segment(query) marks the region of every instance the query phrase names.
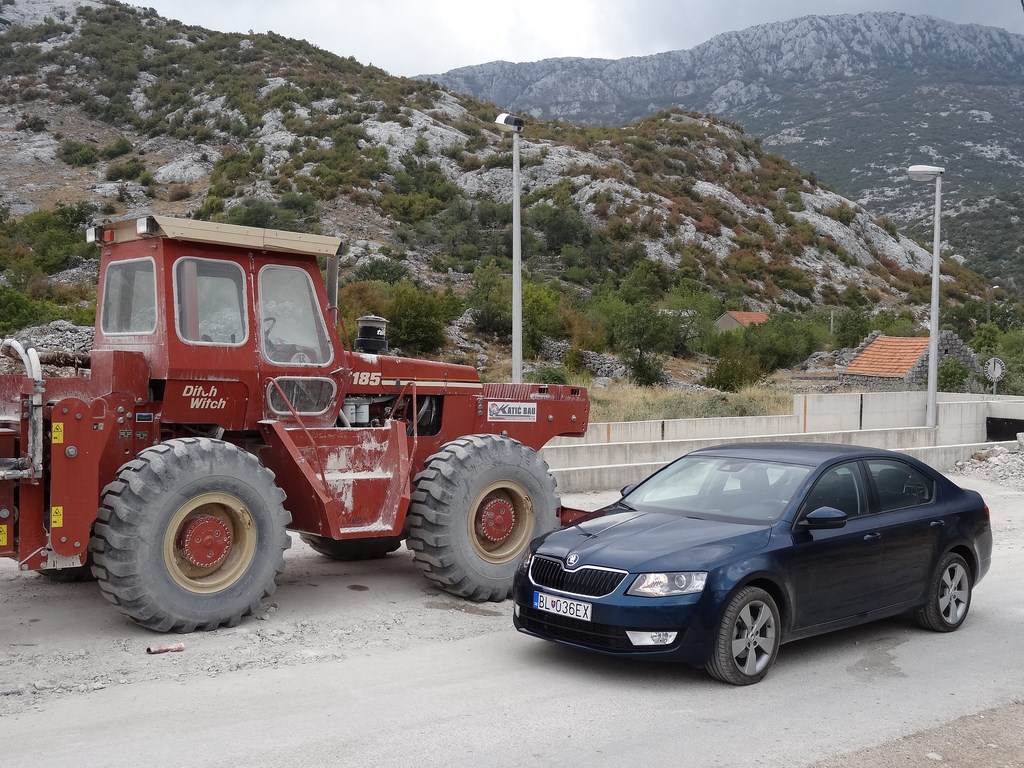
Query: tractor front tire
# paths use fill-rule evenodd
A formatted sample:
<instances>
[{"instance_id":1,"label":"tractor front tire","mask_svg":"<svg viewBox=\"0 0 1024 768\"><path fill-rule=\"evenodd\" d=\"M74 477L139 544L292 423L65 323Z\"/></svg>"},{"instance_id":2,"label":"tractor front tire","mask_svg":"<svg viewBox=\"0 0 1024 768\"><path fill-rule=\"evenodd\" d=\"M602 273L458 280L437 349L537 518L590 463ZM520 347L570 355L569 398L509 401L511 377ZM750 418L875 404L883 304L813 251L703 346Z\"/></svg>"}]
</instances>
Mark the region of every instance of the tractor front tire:
<instances>
[{"instance_id":1,"label":"tractor front tire","mask_svg":"<svg viewBox=\"0 0 1024 768\"><path fill-rule=\"evenodd\" d=\"M117 478L104 489L101 506L90 544L94 564L93 572L105 597L136 622L155 631L189 632L236 625L259 606L260 600L274 591L277 577L284 569L283 553L291 544L286 528L291 518L283 506L285 495L275 483L273 473L250 454L229 443L209 438L172 439L144 450L118 470Z\"/></svg>"},{"instance_id":2,"label":"tractor front tire","mask_svg":"<svg viewBox=\"0 0 1024 768\"><path fill-rule=\"evenodd\" d=\"M316 552L328 558L339 561L349 561L379 559L396 550L400 547L402 539L398 537L338 540L311 534L301 534L300 539Z\"/></svg>"},{"instance_id":3,"label":"tractor front tire","mask_svg":"<svg viewBox=\"0 0 1024 768\"><path fill-rule=\"evenodd\" d=\"M556 527L558 501L555 495L555 481L535 451L512 438L485 434L467 436L448 443L427 459L424 470L415 477L410 509L408 547L427 578L449 593L476 601L501 601L510 596L514 574L532 539Z\"/></svg>"}]
</instances>

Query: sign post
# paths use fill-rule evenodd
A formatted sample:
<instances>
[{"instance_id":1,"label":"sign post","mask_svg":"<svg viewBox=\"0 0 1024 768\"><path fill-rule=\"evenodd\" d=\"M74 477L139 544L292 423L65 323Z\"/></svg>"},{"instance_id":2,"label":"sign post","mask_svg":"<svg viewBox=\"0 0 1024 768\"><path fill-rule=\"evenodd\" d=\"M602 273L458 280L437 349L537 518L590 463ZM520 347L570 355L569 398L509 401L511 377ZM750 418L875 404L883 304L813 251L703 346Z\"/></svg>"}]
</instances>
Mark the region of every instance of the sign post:
<instances>
[{"instance_id":1,"label":"sign post","mask_svg":"<svg viewBox=\"0 0 1024 768\"><path fill-rule=\"evenodd\" d=\"M991 357L984 365L985 376L993 383L992 393L996 394L997 383L1005 376L1006 368L1004 361L997 357Z\"/></svg>"}]
</instances>

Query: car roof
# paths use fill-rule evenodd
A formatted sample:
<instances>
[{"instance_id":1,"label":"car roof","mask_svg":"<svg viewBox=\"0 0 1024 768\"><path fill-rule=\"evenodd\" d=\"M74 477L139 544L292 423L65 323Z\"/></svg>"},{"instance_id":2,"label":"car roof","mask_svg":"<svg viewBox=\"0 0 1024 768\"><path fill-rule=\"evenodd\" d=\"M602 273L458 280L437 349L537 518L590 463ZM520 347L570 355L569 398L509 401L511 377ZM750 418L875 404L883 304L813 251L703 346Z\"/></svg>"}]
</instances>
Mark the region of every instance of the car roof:
<instances>
[{"instance_id":1,"label":"car roof","mask_svg":"<svg viewBox=\"0 0 1024 768\"><path fill-rule=\"evenodd\" d=\"M698 449L691 454L704 454L749 459L759 459L815 466L819 466L837 459L849 459L871 457L884 457L908 460L912 457L897 452L855 445L790 441L786 442L731 443Z\"/></svg>"}]
</instances>

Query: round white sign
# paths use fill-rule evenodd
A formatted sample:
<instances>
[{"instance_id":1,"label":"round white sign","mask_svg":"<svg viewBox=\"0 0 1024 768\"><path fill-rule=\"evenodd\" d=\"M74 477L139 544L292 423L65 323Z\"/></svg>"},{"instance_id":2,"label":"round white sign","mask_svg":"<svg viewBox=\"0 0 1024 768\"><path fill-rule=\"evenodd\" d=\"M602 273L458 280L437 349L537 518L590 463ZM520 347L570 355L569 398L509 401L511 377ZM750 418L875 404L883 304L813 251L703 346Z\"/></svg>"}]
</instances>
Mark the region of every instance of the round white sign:
<instances>
[{"instance_id":1,"label":"round white sign","mask_svg":"<svg viewBox=\"0 0 1024 768\"><path fill-rule=\"evenodd\" d=\"M1000 381L1004 377L1006 370L1006 365L999 357L992 357L984 363L985 374L989 381L996 382Z\"/></svg>"}]
</instances>

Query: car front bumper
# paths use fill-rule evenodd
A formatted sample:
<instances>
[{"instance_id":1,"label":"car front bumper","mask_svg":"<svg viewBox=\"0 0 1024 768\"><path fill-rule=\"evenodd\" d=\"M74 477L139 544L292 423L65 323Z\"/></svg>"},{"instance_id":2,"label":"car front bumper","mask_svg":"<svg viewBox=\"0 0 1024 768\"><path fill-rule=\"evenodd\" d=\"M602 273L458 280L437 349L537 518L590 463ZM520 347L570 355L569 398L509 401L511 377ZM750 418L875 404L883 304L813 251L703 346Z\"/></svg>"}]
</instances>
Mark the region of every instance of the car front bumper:
<instances>
[{"instance_id":1,"label":"car front bumper","mask_svg":"<svg viewBox=\"0 0 1024 768\"><path fill-rule=\"evenodd\" d=\"M565 594L537 587L523 576L516 580L513 592L515 606L513 620L515 627L523 633L554 642L612 655L700 664L707 660L714 643L723 593L705 591L699 594L660 598L648 598L625 595L623 587L610 595L599 598ZM588 603L592 606L590 621L546 612L534 607L534 593L538 592ZM675 638L666 645L635 645L626 632L676 632Z\"/></svg>"}]
</instances>

